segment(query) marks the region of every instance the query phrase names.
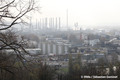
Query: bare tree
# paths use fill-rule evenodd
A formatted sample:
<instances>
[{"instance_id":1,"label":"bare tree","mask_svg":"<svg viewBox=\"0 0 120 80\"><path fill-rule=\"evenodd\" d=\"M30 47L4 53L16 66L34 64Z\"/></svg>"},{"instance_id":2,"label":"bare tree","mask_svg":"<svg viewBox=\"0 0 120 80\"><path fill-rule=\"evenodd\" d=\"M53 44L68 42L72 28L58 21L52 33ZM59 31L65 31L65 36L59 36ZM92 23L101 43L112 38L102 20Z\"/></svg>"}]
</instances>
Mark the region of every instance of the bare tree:
<instances>
[{"instance_id":1,"label":"bare tree","mask_svg":"<svg viewBox=\"0 0 120 80\"><path fill-rule=\"evenodd\" d=\"M5 30L11 27L16 24L23 23L25 23L25 20L28 19L30 18L25 14L27 14L32 11L37 9L39 8L35 7L35 1L33 0L1 0L0 3L0 30Z\"/></svg>"},{"instance_id":2,"label":"bare tree","mask_svg":"<svg viewBox=\"0 0 120 80\"><path fill-rule=\"evenodd\" d=\"M0 71L5 71L13 74L14 73L10 70L15 67L13 66L14 64L15 58L12 57L8 55L6 55L6 51L8 50L12 50L15 54L17 59L21 60L21 61L24 65L23 59L26 60L22 55L21 51L22 52L23 52L27 54L28 54L24 48L24 45L26 45L24 40L23 37L20 37L13 32L9 30L8 29L17 24L21 24L22 22L22 24L26 23L26 20L30 18L29 17L27 14L30 14L28 13L37 9L37 7L35 7L35 1L33 0L0 0ZM2 73L0 73L0 76L2 76ZM11 60L10 62L11 58L13 58L12 61Z\"/></svg>"},{"instance_id":3,"label":"bare tree","mask_svg":"<svg viewBox=\"0 0 120 80\"><path fill-rule=\"evenodd\" d=\"M24 50L22 51L26 52L23 46L24 42L23 38L22 37L20 41L20 38L18 42L18 36L14 33L10 31L5 32L7 31L5 30L7 30L16 24L25 23L27 19L28 18L27 13L29 13L29 12L37 9L37 7L35 7L35 1L33 0L0 0L0 51L1 51L5 49L10 49L14 50L14 51L16 54L20 54L20 50L18 49ZM21 57L19 55L17 56ZM4 30L6 31L3 31Z\"/></svg>"}]
</instances>

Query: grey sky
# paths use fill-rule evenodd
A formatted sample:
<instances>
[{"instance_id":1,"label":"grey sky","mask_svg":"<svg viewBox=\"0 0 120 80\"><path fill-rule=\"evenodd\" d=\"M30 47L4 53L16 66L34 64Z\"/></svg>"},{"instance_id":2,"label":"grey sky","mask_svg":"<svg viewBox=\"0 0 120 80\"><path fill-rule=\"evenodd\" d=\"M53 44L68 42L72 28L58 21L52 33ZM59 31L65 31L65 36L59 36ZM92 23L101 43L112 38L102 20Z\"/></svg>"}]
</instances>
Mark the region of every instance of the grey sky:
<instances>
[{"instance_id":1,"label":"grey sky","mask_svg":"<svg viewBox=\"0 0 120 80\"><path fill-rule=\"evenodd\" d=\"M42 7L41 9L42 15L41 13L40 17L61 17L62 21L62 22L65 26L66 22L66 12L67 8L69 12L68 16L69 14L69 25L74 25L74 22L78 22L80 26L81 25L91 25L95 26L100 25L120 25L120 0L40 0L40 6Z\"/></svg>"}]
</instances>

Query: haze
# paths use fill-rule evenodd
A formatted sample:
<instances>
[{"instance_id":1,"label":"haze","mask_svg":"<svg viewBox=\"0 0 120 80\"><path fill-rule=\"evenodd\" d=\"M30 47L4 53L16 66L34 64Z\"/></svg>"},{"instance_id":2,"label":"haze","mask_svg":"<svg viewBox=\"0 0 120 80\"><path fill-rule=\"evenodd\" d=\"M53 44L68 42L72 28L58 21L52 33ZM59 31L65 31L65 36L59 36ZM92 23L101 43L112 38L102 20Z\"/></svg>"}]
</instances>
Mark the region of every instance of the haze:
<instances>
[{"instance_id":1,"label":"haze","mask_svg":"<svg viewBox=\"0 0 120 80\"><path fill-rule=\"evenodd\" d=\"M42 7L40 13L41 11L40 17L49 17L47 18L52 17L61 17L61 23L64 25L66 25L66 10L68 10L68 20L69 20L68 22L69 26L74 26L74 23L77 22L78 22L79 25L94 26L116 26L120 25L120 0L40 0L40 6Z\"/></svg>"}]
</instances>

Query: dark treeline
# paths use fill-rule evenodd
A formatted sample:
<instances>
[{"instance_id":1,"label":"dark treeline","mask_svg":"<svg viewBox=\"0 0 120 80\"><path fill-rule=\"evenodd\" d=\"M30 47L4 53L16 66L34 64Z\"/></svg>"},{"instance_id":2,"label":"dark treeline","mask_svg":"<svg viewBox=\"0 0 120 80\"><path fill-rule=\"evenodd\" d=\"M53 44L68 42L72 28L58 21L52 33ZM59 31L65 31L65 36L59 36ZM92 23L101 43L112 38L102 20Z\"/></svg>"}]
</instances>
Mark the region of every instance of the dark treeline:
<instances>
[{"instance_id":1,"label":"dark treeline","mask_svg":"<svg viewBox=\"0 0 120 80\"><path fill-rule=\"evenodd\" d=\"M46 65L47 64L42 64L41 62L37 63L33 62L34 61L30 62L22 62L21 60L17 59L15 58L17 58L16 55L10 54L12 55L5 55L5 52L4 54L0 54L0 80L54 80L55 76L54 77L55 73L55 69L51 67Z\"/></svg>"}]
</instances>

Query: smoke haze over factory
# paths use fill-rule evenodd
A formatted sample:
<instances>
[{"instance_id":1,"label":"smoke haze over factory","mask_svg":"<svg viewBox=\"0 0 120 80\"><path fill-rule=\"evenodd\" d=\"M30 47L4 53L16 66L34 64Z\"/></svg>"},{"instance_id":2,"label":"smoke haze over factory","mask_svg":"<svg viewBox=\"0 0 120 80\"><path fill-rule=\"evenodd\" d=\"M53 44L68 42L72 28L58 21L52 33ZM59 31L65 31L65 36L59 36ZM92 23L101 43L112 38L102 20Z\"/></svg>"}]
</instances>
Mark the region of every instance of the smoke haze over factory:
<instances>
[{"instance_id":1,"label":"smoke haze over factory","mask_svg":"<svg viewBox=\"0 0 120 80\"><path fill-rule=\"evenodd\" d=\"M61 1L55 0L41 0L40 3L41 9L41 13L39 17L37 15L37 19L42 18L49 17L47 18L55 17L53 18L60 17L61 19L61 21L62 25L66 26L66 14L68 9L68 25L70 26L74 26L74 23L77 22L80 24L78 25L89 26L116 26L120 25L120 9L119 11L120 7L120 1L118 0L113 1L115 0L59 0ZM34 17L36 17L35 14Z\"/></svg>"}]
</instances>

